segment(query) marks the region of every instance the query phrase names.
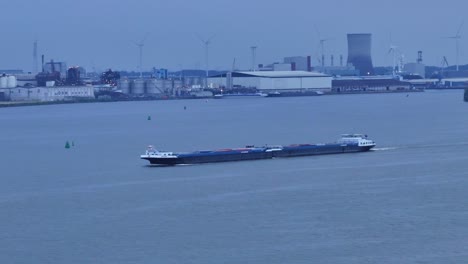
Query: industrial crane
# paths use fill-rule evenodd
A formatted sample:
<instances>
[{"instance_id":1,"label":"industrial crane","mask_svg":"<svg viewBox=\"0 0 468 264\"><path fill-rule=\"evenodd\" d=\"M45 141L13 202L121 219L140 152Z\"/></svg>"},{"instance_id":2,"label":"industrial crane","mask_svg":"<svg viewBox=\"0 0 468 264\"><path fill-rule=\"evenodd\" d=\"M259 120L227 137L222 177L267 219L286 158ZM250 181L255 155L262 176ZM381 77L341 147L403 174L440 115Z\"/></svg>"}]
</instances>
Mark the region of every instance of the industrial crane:
<instances>
[{"instance_id":1,"label":"industrial crane","mask_svg":"<svg viewBox=\"0 0 468 264\"><path fill-rule=\"evenodd\" d=\"M443 73L445 68L449 66L446 56L443 56L443 58L441 64L442 64L441 67L441 75L443 78Z\"/></svg>"}]
</instances>

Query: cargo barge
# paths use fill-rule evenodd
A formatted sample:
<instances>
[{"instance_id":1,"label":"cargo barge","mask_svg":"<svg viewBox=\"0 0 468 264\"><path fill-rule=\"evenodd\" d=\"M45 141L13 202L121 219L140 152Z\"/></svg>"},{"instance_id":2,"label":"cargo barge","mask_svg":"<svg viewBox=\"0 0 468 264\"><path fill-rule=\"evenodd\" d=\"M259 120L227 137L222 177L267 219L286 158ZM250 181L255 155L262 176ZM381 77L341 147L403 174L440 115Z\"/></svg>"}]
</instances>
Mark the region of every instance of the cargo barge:
<instances>
[{"instance_id":1,"label":"cargo barge","mask_svg":"<svg viewBox=\"0 0 468 264\"><path fill-rule=\"evenodd\" d=\"M296 144L284 146L279 145L275 146L263 146L261 147L249 146L242 148L210 150L205 150L192 152L180 153L164 151L159 151L149 146L145 153L139 158L147 160L152 164L162 165L192 164L236 161L266 159L317 155L362 152L372 149L376 144L371 140L367 139L367 135L357 134L344 134L339 140L333 143L319 144Z\"/></svg>"}]
</instances>

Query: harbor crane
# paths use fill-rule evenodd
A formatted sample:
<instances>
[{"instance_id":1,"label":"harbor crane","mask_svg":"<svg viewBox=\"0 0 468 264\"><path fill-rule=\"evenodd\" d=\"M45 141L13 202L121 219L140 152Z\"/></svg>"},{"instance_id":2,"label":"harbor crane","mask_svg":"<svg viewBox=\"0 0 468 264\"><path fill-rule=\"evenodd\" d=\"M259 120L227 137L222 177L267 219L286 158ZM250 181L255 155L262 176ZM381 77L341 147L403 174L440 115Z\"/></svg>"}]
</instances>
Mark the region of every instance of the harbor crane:
<instances>
[{"instance_id":1,"label":"harbor crane","mask_svg":"<svg viewBox=\"0 0 468 264\"><path fill-rule=\"evenodd\" d=\"M447 60L446 56L443 56L441 64L441 77L443 77L444 68L445 70L449 65L448 61Z\"/></svg>"}]
</instances>

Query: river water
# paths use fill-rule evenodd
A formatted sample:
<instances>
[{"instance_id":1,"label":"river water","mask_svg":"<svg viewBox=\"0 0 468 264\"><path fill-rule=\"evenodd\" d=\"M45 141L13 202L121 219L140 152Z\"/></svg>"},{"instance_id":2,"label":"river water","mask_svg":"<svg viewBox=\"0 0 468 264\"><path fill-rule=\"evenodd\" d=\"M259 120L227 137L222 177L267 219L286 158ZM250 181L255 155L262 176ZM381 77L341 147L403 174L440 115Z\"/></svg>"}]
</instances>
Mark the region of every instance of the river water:
<instances>
[{"instance_id":1,"label":"river water","mask_svg":"<svg viewBox=\"0 0 468 264\"><path fill-rule=\"evenodd\" d=\"M466 263L468 259L468 105L462 101L462 91L428 91L423 93L325 96L311 97L154 101L56 105L6 108L0 109L0 263L295 263ZM343 133L365 133L379 145L374 151L363 153L167 167L152 167L138 157L150 143L160 150L185 151L253 145L332 142ZM64 147L67 141L73 145L69 150Z\"/></svg>"}]
</instances>

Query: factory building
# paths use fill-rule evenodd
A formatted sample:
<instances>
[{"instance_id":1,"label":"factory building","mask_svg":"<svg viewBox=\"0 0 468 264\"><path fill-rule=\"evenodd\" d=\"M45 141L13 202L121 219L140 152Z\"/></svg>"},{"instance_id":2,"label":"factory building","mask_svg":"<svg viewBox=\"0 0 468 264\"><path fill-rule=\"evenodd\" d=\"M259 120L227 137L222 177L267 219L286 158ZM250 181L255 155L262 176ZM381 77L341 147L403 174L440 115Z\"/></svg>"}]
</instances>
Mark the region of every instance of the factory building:
<instances>
[{"instance_id":1,"label":"factory building","mask_svg":"<svg viewBox=\"0 0 468 264\"><path fill-rule=\"evenodd\" d=\"M292 68L292 70L301 71L310 71L311 69L311 64L310 66L311 61L310 60L310 56L306 57L300 56L296 56L292 57L285 57L284 59L284 63L288 63L291 64Z\"/></svg>"},{"instance_id":2,"label":"factory building","mask_svg":"<svg viewBox=\"0 0 468 264\"><path fill-rule=\"evenodd\" d=\"M354 66L350 65L348 66L333 66L315 67L314 70L328 75L337 76L359 76L360 71L355 68Z\"/></svg>"},{"instance_id":3,"label":"factory building","mask_svg":"<svg viewBox=\"0 0 468 264\"><path fill-rule=\"evenodd\" d=\"M391 78L376 78L358 77L353 78L338 78L332 81L332 88L333 92L338 93L366 92L386 92L407 91L414 90L413 85L409 82Z\"/></svg>"},{"instance_id":4,"label":"factory building","mask_svg":"<svg viewBox=\"0 0 468 264\"><path fill-rule=\"evenodd\" d=\"M290 71L294 70L294 64L288 63L274 63L273 65L272 63L273 71Z\"/></svg>"},{"instance_id":5,"label":"factory building","mask_svg":"<svg viewBox=\"0 0 468 264\"><path fill-rule=\"evenodd\" d=\"M68 70L67 66L65 62L54 62L52 59L50 62L46 62L44 65L44 72L50 72L48 73L58 72L60 73L60 77L64 79L67 75L67 70Z\"/></svg>"},{"instance_id":6,"label":"factory building","mask_svg":"<svg viewBox=\"0 0 468 264\"><path fill-rule=\"evenodd\" d=\"M406 80L409 82L415 87L422 89L460 89L467 88L468 86L468 78L464 77L466 78L454 78L432 79L420 79Z\"/></svg>"},{"instance_id":7,"label":"factory building","mask_svg":"<svg viewBox=\"0 0 468 264\"><path fill-rule=\"evenodd\" d=\"M75 100L77 99L94 99L94 88L91 86L51 86L49 87L19 87L13 88L3 89L5 95L9 100L14 101L44 101L42 102L51 101Z\"/></svg>"},{"instance_id":8,"label":"factory building","mask_svg":"<svg viewBox=\"0 0 468 264\"><path fill-rule=\"evenodd\" d=\"M260 64L258 66L258 70L261 71L310 71L312 70L311 63L311 57L309 56L306 57L302 56L295 56L291 57L285 57L281 63L280 62L276 62L271 64L266 65Z\"/></svg>"},{"instance_id":9,"label":"factory building","mask_svg":"<svg viewBox=\"0 0 468 264\"><path fill-rule=\"evenodd\" d=\"M443 71L443 77L446 78L467 78L468 76L468 71L466 70L447 70Z\"/></svg>"},{"instance_id":10,"label":"factory building","mask_svg":"<svg viewBox=\"0 0 468 264\"><path fill-rule=\"evenodd\" d=\"M360 71L360 75L373 75L374 71L371 56L371 34L347 34L348 48L348 56L347 63L352 65Z\"/></svg>"},{"instance_id":11,"label":"factory building","mask_svg":"<svg viewBox=\"0 0 468 264\"><path fill-rule=\"evenodd\" d=\"M403 77L406 79L420 79L425 78L425 73L426 75L425 69L425 65L421 62L423 61L422 56L422 51L418 51L418 53L416 63L408 63L403 66Z\"/></svg>"},{"instance_id":12,"label":"factory building","mask_svg":"<svg viewBox=\"0 0 468 264\"><path fill-rule=\"evenodd\" d=\"M425 76L425 65L421 63L408 63L404 65L403 70L404 73L410 75L416 75L422 77L420 78L424 78Z\"/></svg>"},{"instance_id":13,"label":"factory building","mask_svg":"<svg viewBox=\"0 0 468 264\"><path fill-rule=\"evenodd\" d=\"M297 71L258 71L256 72L230 72L210 77L209 80L210 86L214 88L224 88L228 89L237 88L254 88L263 93L286 92L307 92L311 91L318 92L327 92L331 91L332 76L315 72Z\"/></svg>"}]
</instances>

